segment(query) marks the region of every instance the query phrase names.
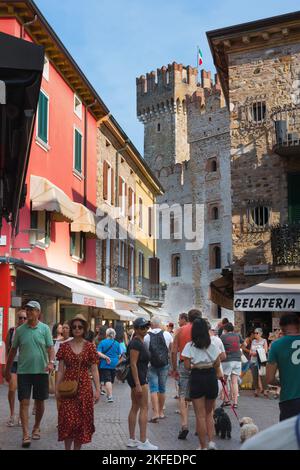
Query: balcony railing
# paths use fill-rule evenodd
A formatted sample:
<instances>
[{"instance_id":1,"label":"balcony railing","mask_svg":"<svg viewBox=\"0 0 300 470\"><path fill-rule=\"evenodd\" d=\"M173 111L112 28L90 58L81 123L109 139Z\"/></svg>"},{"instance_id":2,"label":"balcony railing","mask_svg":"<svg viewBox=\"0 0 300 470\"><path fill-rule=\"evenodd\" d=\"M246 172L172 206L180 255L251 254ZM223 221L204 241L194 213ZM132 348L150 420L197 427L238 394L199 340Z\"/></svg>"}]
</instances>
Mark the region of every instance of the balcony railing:
<instances>
[{"instance_id":1,"label":"balcony railing","mask_svg":"<svg viewBox=\"0 0 300 470\"><path fill-rule=\"evenodd\" d=\"M272 114L272 118L274 122L274 133L273 144L275 152L282 156L288 156L295 155L299 154L300 150L300 105L294 105L289 107L283 108L279 110Z\"/></svg>"},{"instance_id":2,"label":"balcony railing","mask_svg":"<svg viewBox=\"0 0 300 470\"><path fill-rule=\"evenodd\" d=\"M140 276L136 278L136 293L137 295L141 295L147 297L151 300L164 301L165 291L160 284L151 284L149 279Z\"/></svg>"},{"instance_id":3,"label":"balcony railing","mask_svg":"<svg viewBox=\"0 0 300 470\"><path fill-rule=\"evenodd\" d=\"M289 224L285 225L281 225L275 226L271 228L271 242L273 258L273 264L276 266L300 266L300 224Z\"/></svg>"}]
</instances>

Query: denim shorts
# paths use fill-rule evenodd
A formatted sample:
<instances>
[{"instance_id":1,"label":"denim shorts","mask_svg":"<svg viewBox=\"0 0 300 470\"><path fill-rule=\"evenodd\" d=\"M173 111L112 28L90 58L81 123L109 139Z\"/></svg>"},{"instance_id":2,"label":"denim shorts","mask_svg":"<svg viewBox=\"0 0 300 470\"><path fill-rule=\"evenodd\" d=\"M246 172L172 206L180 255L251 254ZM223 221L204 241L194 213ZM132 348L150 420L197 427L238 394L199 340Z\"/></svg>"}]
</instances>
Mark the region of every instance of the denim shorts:
<instances>
[{"instance_id":1,"label":"denim shorts","mask_svg":"<svg viewBox=\"0 0 300 470\"><path fill-rule=\"evenodd\" d=\"M150 393L157 393L164 394L166 391L166 384L168 376L169 369L169 365L167 365L160 368L156 368L152 366L151 365L148 371L148 379L150 391Z\"/></svg>"}]
</instances>

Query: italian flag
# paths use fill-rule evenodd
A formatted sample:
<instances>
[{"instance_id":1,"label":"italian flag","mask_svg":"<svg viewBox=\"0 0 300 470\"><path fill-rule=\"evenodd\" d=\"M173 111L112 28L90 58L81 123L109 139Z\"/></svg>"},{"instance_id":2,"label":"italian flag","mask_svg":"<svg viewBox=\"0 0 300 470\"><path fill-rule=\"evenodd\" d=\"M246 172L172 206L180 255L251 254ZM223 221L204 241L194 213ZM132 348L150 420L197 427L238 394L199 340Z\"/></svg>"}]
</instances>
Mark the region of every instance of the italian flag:
<instances>
[{"instance_id":1,"label":"italian flag","mask_svg":"<svg viewBox=\"0 0 300 470\"><path fill-rule=\"evenodd\" d=\"M203 56L202 52L200 48L198 48L198 64L200 67L203 63Z\"/></svg>"}]
</instances>

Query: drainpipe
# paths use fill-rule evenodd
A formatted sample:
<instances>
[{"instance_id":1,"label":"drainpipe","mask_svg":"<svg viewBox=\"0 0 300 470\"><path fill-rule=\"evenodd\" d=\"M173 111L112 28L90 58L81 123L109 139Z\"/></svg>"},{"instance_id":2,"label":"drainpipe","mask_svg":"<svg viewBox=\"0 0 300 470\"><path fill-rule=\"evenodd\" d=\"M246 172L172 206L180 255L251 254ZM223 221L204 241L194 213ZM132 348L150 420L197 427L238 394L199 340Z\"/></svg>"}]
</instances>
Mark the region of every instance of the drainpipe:
<instances>
[{"instance_id":1,"label":"drainpipe","mask_svg":"<svg viewBox=\"0 0 300 470\"><path fill-rule=\"evenodd\" d=\"M88 173L87 168L87 136L88 132L87 115L89 109L94 106L97 102L97 100L94 101L94 102L86 106L85 107L85 114L84 133L84 167L85 171L84 180L84 199L83 203L85 207L87 203L87 177Z\"/></svg>"},{"instance_id":2,"label":"drainpipe","mask_svg":"<svg viewBox=\"0 0 300 470\"><path fill-rule=\"evenodd\" d=\"M24 39L25 35L25 26L29 26L33 24L37 21L38 17L39 16L35 15L33 20L32 20L21 25L21 29L20 36L21 39Z\"/></svg>"}]
</instances>

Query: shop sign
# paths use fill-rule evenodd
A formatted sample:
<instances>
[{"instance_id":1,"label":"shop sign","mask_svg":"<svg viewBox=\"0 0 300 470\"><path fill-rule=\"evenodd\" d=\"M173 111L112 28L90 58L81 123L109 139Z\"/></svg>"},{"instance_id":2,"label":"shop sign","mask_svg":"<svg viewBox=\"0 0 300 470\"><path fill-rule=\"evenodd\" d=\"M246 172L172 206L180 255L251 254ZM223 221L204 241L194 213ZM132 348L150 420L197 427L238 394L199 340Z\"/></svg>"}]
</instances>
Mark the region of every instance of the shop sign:
<instances>
[{"instance_id":1,"label":"shop sign","mask_svg":"<svg viewBox=\"0 0 300 470\"><path fill-rule=\"evenodd\" d=\"M106 298L105 303L105 308L110 309L114 309L115 307L114 301L112 300L107 300Z\"/></svg>"},{"instance_id":2,"label":"shop sign","mask_svg":"<svg viewBox=\"0 0 300 470\"><path fill-rule=\"evenodd\" d=\"M236 295L234 299L234 309L237 311L299 311L300 307L300 294L288 294L284 295L276 294L253 294L251 295Z\"/></svg>"},{"instance_id":3,"label":"shop sign","mask_svg":"<svg viewBox=\"0 0 300 470\"><path fill-rule=\"evenodd\" d=\"M269 273L269 265L245 265L244 268L244 274L245 276L258 275L265 275Z\"/></svg>"},{"instance_id":4,"label":"shop sign","mask_svg":"<svg viewBox=\"0 0 300 470\"><path fill-rule=\"evenodd\" d=\"M73 293L72 296L72 303L75 304L82 305L90 307L102 308L105 307L104 299L87 296L81 294Z\"/></svg>"}]
</instances>

